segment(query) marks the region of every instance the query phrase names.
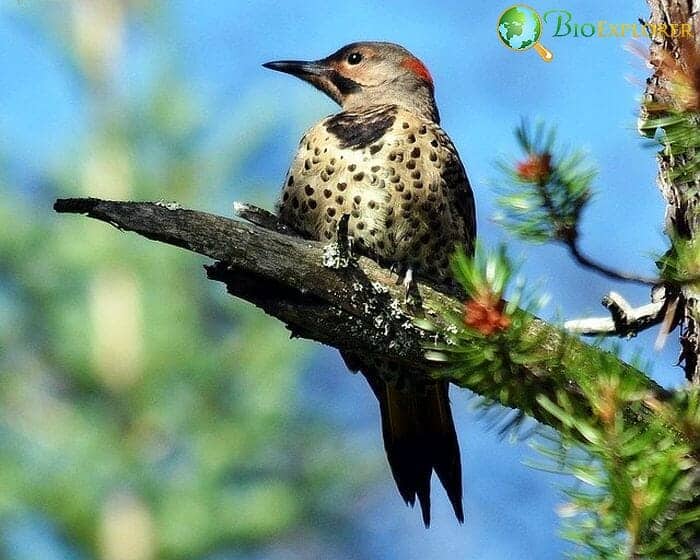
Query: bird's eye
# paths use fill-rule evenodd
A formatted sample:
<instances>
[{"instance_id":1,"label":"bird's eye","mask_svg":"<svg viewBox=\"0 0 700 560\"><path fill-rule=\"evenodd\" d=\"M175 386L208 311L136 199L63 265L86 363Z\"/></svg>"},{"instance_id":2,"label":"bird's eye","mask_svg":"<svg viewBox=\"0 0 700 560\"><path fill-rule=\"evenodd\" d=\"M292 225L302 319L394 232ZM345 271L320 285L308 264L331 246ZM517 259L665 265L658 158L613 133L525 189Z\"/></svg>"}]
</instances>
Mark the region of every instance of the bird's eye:
<instances>
[{"instance_id":1,"label":"bird's eye","mask_svg":"<svg viewBox=\"0 0 700 560\"><path fill-rule=\"evenodd\" d=\"M362 55L358 52L353 52L348 56L347 60L348 64L353 65L359 64L362 60Z\"/></svg>"}]
</instances>

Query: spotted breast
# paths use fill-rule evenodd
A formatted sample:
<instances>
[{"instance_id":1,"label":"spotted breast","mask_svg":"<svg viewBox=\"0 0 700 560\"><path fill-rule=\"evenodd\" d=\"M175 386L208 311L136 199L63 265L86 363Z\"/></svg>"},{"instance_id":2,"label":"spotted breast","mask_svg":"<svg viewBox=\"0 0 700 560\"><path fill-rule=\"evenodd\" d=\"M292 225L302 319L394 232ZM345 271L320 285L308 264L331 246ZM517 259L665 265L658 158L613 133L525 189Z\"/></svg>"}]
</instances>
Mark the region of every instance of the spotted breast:
<instances>
[{"instance_id":1,"label":"spotted breast","mask_svg":"<svg viewBox=\"0 0 700 560\"><path fill-rule=\"evenodd\" d=\"M314 239L331 241L335 238L338 221L343 214L349 214L349 232L353 236L356 250L380 261L414 268L418 274L442 280L449 274L449 257L457 243L471 245L476 236L474 201L464 168L450 138L435 122L395 105L381 105L360 110L346 111L324 119L304 134L288 173L279 205L279 214L282 221Z\"/></svg>"}]
</instances>

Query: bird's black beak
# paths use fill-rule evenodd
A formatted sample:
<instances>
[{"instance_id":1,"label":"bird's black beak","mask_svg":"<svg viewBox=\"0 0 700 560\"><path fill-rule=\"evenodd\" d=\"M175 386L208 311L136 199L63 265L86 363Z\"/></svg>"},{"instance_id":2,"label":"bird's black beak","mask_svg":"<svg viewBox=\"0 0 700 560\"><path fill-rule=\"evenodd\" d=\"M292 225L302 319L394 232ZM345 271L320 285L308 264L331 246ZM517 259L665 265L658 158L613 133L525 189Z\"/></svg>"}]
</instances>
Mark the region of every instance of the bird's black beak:
<instances>
[{"instance_id":1,"label":"bird's black beak","mask_svg":"<svg viewBox=\"0 0 700 560\"><path fill-rule=\"evenodd\" d=\"M329 58L316 61L274 61L263 64L264 67L270 69L290 74L304 80L325 93L335 101L342 106L345 97L360 90L360 85L356 82L341 75L333 66Z\"/></svg>"},{"instance_id":2,"label":"bird's black beak","mask_svg":"<svg viewBox=\"0 0 700 560\"><path fill-rule=\"evenodd\" d=\"M263 64L264 67L273 70L290 74L306 81L310 81L321 76L329 70L328 66L319 61L274 61Z\"/></svg>"}]
</instances>

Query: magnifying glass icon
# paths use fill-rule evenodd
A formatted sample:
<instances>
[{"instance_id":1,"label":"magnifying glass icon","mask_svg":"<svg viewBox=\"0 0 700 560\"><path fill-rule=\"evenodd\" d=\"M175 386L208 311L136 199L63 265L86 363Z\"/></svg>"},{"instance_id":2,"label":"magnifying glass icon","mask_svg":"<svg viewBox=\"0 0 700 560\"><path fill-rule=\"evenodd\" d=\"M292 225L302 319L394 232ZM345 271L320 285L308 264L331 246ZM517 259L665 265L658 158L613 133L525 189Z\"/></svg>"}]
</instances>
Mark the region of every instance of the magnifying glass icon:
<instances>
[{"instance_id":1,"label":"magnifying glass icon","mask_svg":"<svg viewBox=\"0 0 700 560\"><path fill-rule=\"evenodd\" d=\"M545 62L551 62L554 54L539 42L542 31L542 24L539 14L531 7L517 3L503 11L498 19L497 32L500 40L507 48L520 52L533 48Z\"/></svg>"}]
</instances>

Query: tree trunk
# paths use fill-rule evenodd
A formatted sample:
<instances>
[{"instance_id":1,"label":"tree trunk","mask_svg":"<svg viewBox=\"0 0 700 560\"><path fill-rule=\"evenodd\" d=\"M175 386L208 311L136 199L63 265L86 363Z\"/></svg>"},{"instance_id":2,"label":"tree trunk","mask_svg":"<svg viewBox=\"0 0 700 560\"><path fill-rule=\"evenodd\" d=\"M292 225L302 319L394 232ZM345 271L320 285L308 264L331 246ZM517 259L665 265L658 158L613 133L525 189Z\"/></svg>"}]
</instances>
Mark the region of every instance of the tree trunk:
<instances>
[{"instance_id":1,"label":"tree trunk","mask_svg":"<svg viewBox=\"0 0 700 560\"><path fill-rule=\"evenodd\" d=\"M664 24L691 23L690 39L685 38L655 35L650 46L650 61L654 69L653 75L648 79L641 119L642 126L652 117L658 117L678 109L676 79L679 71L690 78L696 88L700 85L698 52L700 54L700 0L647 0L651 10L650 28ZM696 157L698 147L691 146L682 151L671 154L667 149L658 153L658 185L666 201L665 230L672 242L697 240L700 227L700 174L678 174L679 169L687 168ZM700 292L697 283L687 283L679 287L667 286L667 295L678 299L677 317L680 322L681 362L687 379L693 383L700 385ZM695 126L700 125L700 119L695 107ZM692 113L694 108L684 107L683 112Z\"/></svg>"}]
</instances>

